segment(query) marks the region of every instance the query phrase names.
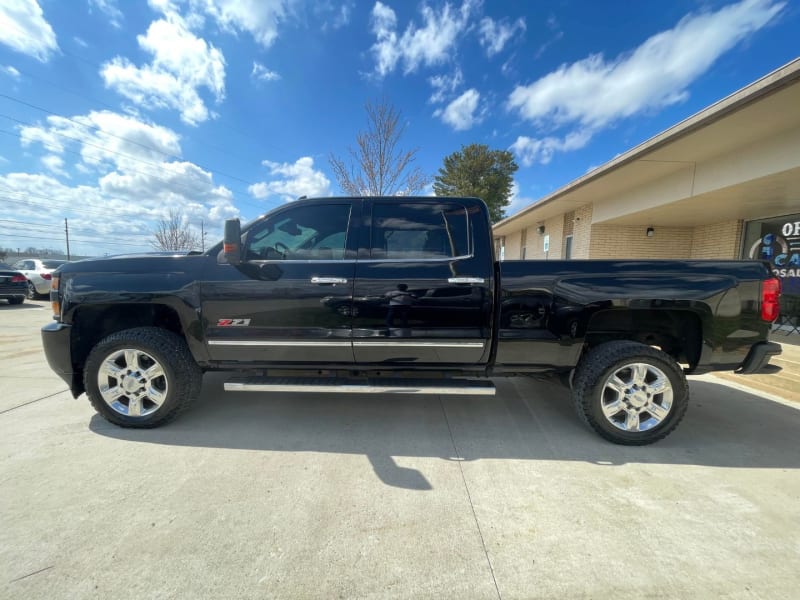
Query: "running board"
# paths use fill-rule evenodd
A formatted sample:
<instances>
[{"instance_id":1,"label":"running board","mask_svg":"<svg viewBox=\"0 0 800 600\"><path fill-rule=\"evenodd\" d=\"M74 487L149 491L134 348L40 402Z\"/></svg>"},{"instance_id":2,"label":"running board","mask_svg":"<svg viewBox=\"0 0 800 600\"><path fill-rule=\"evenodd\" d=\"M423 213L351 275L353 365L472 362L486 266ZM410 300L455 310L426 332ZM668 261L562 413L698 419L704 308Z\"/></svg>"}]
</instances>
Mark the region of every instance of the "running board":
<instances>
[{"instance_id":1,"label":"running board","mask_svg":"<svg viewBox=\"0 0 800 600\"><path fill-rule=\"evenodd\" d=\"M495 395L495 388L492 382L487 380L447 379L380 379L317 378L250 377L246 378L234 378L224 383L224 391L259 392L312 392L333 393L408 394L469 395Z\"/></svg>"}]
</instances>

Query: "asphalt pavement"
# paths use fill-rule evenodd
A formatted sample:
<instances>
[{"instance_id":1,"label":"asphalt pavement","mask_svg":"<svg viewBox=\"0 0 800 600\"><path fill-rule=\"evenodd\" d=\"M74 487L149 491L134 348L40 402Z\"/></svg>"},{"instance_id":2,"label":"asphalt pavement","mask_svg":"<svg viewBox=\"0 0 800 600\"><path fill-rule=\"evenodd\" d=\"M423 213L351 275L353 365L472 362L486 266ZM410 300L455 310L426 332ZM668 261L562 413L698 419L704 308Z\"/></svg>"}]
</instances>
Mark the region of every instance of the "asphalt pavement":
<instances>
[{"instance_id":1,"label":"asphalt pavement","mask_svg":"<svg viewBox=\"0 0 800 600\"><path fill-rule=\"evenodd\" d=\"M223 392L224 373L207 374L201 398L174 423L156 430L124 430L96 416L85 397L73 400L64 383L47 368L38 329L51 318L43 300L13 307L0 300L0 598L503 598L763 598L796 599L800 558L800 405L709 376L691 378L692 399L688 414L675 433L656 445L634 449L608 444L580 423L562 386L523 378L497 379L497 397L292 395Z\"/></svg>"}]
</instances>

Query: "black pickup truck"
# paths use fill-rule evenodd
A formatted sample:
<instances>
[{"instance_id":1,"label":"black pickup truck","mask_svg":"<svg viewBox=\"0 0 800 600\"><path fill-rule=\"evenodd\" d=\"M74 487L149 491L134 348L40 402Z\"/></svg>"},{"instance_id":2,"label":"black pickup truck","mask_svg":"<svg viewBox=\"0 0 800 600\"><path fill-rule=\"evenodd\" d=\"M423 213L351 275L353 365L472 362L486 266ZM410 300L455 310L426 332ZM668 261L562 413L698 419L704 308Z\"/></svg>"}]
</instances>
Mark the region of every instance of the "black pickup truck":
<instances>
[{"instance_id":1,"label":"black pickup truck","mask_svg":"<svg viewBox=\"0 0 800 600\"><path fill-rule=\"evenodd\" d=\"M65 264L54 276L51 295L56 319L41 330L49 366L69 384L75 397L85 392L100 415L123 427L155 427L173 419L200 391L203 371L235 371L225 390L250 391L369 393L494 394L493 377L551 373L569 384L579 416L600 435L615 443L642 445L661 439L676 427L688 407L687 374L729 369L745 373L761 370L781 347L767 341L771 323L777 318L780 287L765 264L757 261L495 261L486 204L473 198L308 198L287 204L241 228L237 219L226 223L225 240L204 254L123 256Z\"/></svg>"}]
</instances>

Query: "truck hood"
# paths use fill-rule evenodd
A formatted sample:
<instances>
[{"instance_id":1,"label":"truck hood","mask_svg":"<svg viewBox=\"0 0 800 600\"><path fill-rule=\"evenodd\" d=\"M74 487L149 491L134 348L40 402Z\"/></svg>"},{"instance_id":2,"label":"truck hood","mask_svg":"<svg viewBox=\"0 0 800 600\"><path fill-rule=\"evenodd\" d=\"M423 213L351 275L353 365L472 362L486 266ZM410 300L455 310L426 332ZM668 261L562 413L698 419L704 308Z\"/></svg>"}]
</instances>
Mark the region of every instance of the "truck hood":
<instances>
[{"instance_id":1,"label":"truck hood","mask_svg":"<svg viewBox=\"0 0 800 600\"><path fill-rule=\"evenodd\" d=\"M87 273L151 273L184 272L197 267L202 262L207 260L208 256L195 252L156 252L147 253L116 255L107 257L86 259L62 265L58 270L58 274Z\"/></svg>"}]
</instances>

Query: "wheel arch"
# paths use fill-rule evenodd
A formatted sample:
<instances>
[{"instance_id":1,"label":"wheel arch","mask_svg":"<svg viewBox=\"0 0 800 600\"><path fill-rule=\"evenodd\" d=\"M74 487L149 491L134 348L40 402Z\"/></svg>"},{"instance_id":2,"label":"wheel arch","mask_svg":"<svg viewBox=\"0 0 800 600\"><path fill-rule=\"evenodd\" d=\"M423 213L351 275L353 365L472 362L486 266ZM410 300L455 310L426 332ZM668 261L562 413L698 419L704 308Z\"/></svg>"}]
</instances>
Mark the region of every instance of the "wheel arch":
<instances>
[{"instance_id":1,"label":"wheel arch","mask_svg":"<svg viewBox=\"0 0 800 600\"><path fill-rule=\"evenodd\" d=\"M167 330L183 337L179 315L172 307L162 304L115 304L111 305L90 305L77 308L72 316L71 353L76 383L80 381L81 390L72 390L77 396L84 391L82 373L87 357L96 344L109 335L124 330L149 326Z\"/></svg>"},{"instance_id":2,"label":"wheel arch","mask_svg":"<svg viewBox=\"0 0 800 600\"><path fill-rule=\"evenodd\" d=\"M587 351L607 342L614 341L631 341L657 347L680 363L688 364L690 370L695 368L700 361L703 343L702 322L701 316L691 310L673 309L646 309L612 308L598 311L592 315L587 325L585 343Z\"/></svg>"}]
</instances>

